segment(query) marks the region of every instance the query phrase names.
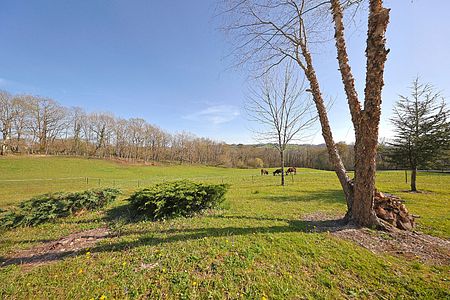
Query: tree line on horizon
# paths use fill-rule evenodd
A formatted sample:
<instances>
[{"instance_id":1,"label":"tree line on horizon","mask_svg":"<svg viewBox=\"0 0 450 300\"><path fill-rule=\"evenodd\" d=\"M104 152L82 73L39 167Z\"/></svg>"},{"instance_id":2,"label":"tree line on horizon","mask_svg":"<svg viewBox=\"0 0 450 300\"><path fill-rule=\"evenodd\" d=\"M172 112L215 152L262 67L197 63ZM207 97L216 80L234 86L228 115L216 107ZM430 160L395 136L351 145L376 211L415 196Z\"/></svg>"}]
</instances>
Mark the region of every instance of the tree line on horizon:
<instances>
[{"instance_id":1,"label":"tree line on horizon","mask_svg":"<svg viewBox=\"0 0 450 300\"><path fill-rule=\"evenodd\" d=\"M5 91L0 91L0 110L1 154L5 155L9 153L27 155L37 154L48 155L67 155L126 160L131 162L156 163L168 162L242 168L279 167L279 152L270 144L256 144L252 145L236 144L229 144L199 137L187 132L183 132L172 134L140 118L123 119L110 113L93 112L89 113L78 107L65 107L53 99L25 94L13 95ZM285 151L286 166L292 166L329 170L333 169L325 145L291 144ZM340 142L336 144L345 166L349 170L354 170L354 145ZM378 169L397 169L400 167L389 161L387 155L389 146L384 143L379 145L377 160ZM442 165L434 165L436 169Z\"/></svg>"},{"instance_id":2,"label":"tree line on horizon","mask_svg":"<svg viewBox=\"0 0 450 300\"><path fill-rule=\"evenodd\" d=\"M5 155L9 153L16 154L69 155L103 158L116 158L136 162L174 162L244 168L251 167L277 167L278 153L269 145L231 145L206 138L200 138L188 132L183 132L172 134L140 118L123 119L110 113L97 112L89 113L78 107L65 107L53 99L25 94L13 95L5 91L0 91L0 110L1 154ZM329 169L324 146L307 146L292 146L287 155L287 162L291 165Z\"/></svg>"}]
</instances>

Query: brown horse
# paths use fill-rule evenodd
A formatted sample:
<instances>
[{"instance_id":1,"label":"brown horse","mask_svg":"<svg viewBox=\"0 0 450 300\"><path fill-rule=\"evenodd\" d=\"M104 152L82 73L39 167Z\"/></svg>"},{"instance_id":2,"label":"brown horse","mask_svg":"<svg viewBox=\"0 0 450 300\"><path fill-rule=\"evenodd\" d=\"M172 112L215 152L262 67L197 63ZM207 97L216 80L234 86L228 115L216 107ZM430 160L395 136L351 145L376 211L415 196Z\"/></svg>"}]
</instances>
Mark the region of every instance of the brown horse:
<instances>
[{"instance_id":1,"label":"brown horse","mask_svg":"<svg viewBox=\"0 0 450 300\"><path fill-rule=\"evenodd\" d=\"M261 175L268 175L269 173L267 170L263 169L261 169Z\"/></svg>"},{"instance_id":2,"label":"brown horse","mask_svg":"<svg viewBox=\"0 0 450 300\"><path fill-rule=\"evenodd\" d=\"M292 173L295 175L296 175L296 169L295 167L291 167L287 169L286 174L286 175L290 175L288 174Z\"/></svg>"}]
</instances>

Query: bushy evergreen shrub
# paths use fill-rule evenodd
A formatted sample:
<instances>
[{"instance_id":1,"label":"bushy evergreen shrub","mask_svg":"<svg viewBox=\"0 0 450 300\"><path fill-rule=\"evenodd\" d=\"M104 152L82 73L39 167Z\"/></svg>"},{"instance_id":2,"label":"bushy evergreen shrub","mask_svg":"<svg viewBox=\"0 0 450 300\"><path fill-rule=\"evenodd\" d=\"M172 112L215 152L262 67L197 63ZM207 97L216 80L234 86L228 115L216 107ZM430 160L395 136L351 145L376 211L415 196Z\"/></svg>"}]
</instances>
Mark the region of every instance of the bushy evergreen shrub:
<instances>
[{"instance_id":1,"label":"bushy evergreen shrub","mask_svg":"<svg viewBox=\"0 0 450 300\"><path fill-rule=\"evenodd\" d=\"M224 184L215 185L211 184L203 184L186 181L175 181L166 183L158 184L154 186L137 191L128 199L133 207L137 212L146 216L154 220L159 220L179 216L189 216L196 212L215 207L224 200L224 196L227 190L228 186Z\"/></svg>"},{"instance_id":2,"label":"bushy evergreen shrub","mask_svg":"<svg viewBox=\"0 0 450 300\"><path fill-rule=\"evenodd\" d=\"M107 204L115 200L120 193L119 189L106 188L104 189L98 189L79 192L67 193L55 193L40 195L23 202L16 208L1 213L0 218L0 227L7 228L22 226L33 226L59 218L68 216L82 210L94 210L103 207Z\"/></svg>"}]
</instances>

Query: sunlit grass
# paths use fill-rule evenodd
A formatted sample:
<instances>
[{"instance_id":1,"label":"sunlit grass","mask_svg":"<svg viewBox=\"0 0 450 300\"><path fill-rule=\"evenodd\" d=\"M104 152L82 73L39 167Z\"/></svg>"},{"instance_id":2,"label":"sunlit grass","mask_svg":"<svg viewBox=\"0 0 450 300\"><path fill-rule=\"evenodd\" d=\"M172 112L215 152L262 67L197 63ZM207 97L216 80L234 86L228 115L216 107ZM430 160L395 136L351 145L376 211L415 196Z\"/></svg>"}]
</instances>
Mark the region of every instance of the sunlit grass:
<instances>
[{"instance_id":1,"label":"sunlit grass","mask_svg":"<svg viewBox=\"0 0 450 300\"><path fill-rule=\"evenodd\" d=\"M414 262L408 262L386 255L376 255L354 244L340 240L327 233L310 233L306 230L307 222L301 221L302 216L317 212L337 217L345 212L345 203L335 174L331 172L301 169L296 176L288 178L286 187L279 187L279 177L259 175L259 171L216 168L197 166L128 166L107 161L66 158L8 158L0 160L3 179L82 177L80 181L42 181L37 184L26 182L1 182L0 207L6 207L39 193L63 190L77 190L98 185L95 181L86 184L84 177L101 178L100 185L116 184L128 193L140 186L154 182L183 178L207 182L230 183L231 188L221 209L191 218L182 218L159 222L127 222L127 202L123 200L127 194L103 211L89 213L32 228L20 228L2 233L0 255L4 257L19 249L29 248L38 242L57 239L70 233L108 225L118 236L103 240L100 244L75 256L54 263L25 270L13 265L0 269L0 299L98 299L103 296L109 299L140 298L211 299L277 299L404 298L443 299L449 297L448 266L440 267ZM419 174L418 187L428 193L414 194L404 192L408 187L401 172L379 172L377 179L379 189L401 196L412 213L421 215L418 229L446 238L450 236L449 220L450 176L442 174Z\"/></svg>"}]
</instances>

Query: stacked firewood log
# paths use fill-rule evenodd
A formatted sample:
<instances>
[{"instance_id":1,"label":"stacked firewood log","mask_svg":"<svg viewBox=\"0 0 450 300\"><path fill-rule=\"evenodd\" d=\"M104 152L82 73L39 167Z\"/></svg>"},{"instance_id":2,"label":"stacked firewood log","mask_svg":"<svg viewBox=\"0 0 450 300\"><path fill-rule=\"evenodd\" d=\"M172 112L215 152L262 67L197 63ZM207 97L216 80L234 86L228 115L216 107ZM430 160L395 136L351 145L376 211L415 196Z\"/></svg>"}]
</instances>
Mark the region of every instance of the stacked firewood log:
<instances>
[{"instance_id":1,"label":"stacked firewood log","mask_svg":"<svg viewBox=\"0 0 450 300\"><path fill-rule=\"evenodd\" d=\"M374 199L374 209L377 216L397 228L404 230L412 230L415 225L415 218L419 216L414 216L409 213L404 204L404 200L402 200L396 196L376 191Z\"/></svg>"}]
</instances>

